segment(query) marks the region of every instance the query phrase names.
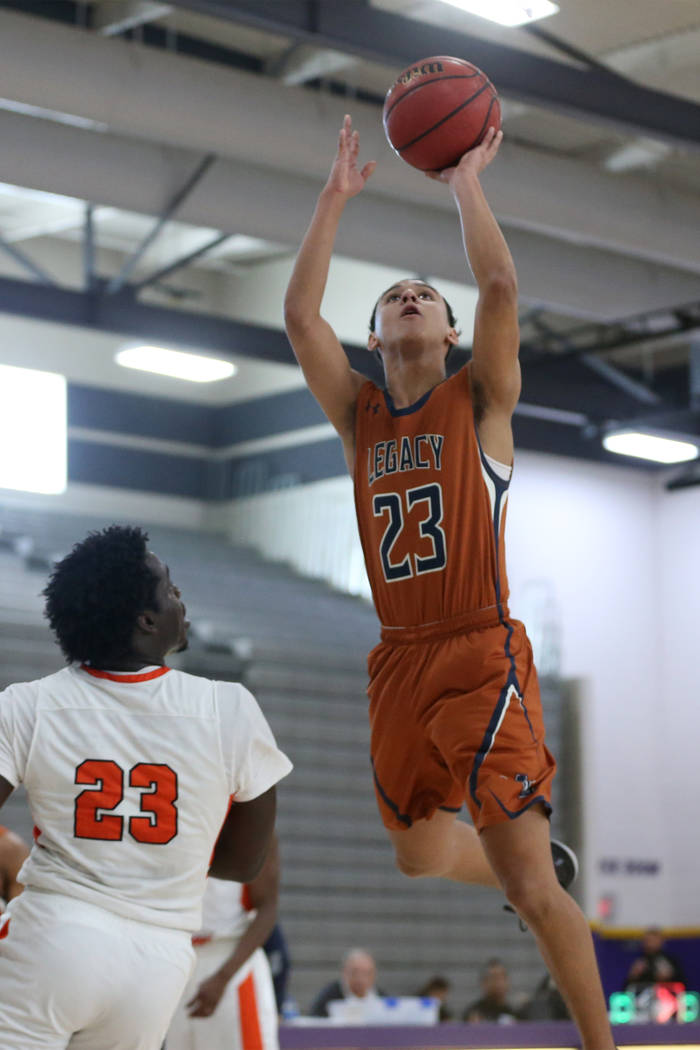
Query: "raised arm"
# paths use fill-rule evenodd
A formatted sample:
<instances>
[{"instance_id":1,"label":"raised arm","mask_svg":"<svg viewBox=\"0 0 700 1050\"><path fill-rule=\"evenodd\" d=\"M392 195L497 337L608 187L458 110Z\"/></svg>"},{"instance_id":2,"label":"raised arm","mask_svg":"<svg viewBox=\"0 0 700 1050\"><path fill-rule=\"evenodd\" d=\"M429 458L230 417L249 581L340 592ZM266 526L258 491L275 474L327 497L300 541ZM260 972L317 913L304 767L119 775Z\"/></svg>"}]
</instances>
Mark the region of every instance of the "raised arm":
<instances>
[{"instance_id":1,"label":"raised arm","mask_svg":"<svg viewBox=\"0 0 700 1050\"><path fill-rule=\"evenodd\" d=\"M349 466L354 456L354 409L356 397L364 378L352 369L336 334L320 312L338 225L347 201L361 191L375 167L374 162L366 163L362 169L358 169L359 133L353 130L350 117L346 116L339 135L338 150L327 182L320 195L310 224L299 251L285 298L285 325L291 343L309 387L342 439Z\"/></svg>"},{"instance_id":2,"label":"raised arm","mask_svg":"<svg viewBox=\"0 0 700 1050\"><path fill-rule=\"evenodd\" d=\"M466 254L479 290L472 351L471 378L480 437L484 450L497 459L509 463L513 455L511 417L520 395L521 381L519 359L518 291L516 270L508 246L482 190L478 176L497 154L503 135L490 128L482 144L464 155L457 166L439 173L438 178L448 183L459 210Z\"/></svg>"}]
</instances>

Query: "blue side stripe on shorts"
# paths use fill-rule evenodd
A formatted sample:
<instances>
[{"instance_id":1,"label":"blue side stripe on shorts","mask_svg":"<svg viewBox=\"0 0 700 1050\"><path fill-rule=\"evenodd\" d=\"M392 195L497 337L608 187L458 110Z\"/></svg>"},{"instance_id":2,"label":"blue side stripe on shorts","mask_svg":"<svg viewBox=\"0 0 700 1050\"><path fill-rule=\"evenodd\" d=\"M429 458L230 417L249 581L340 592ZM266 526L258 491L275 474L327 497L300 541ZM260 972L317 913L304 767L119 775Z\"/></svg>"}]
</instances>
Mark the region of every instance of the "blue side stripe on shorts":
<instances>
[{"instance_id":1,"label":"blue side stripe on shorts","mask_svg":"<svg viewBox=\"0 0 700 1050\"><path fill-rule=\"evenodd\" d=\"M530 800L526 806L521 809L514 811L509 810L494 793L490 788L489 790L490 794L510 819L515 819L530 808L537 803L543 803L548 816L552 811L552 806L543 795L539 795Z\"/></svg>"},{"instance_id":2,"label":"blue side stripe on shorts","mask_svg":"<svg viewBox=\"0 0 700 1050\"><path fill-rule=\"evenodd\" d=\"M411 827L413 822L411 817L407 814L402 814L399 809L396 803L387 795L378 779L375 768L373 758L370 758L375 785L380 796L384 802L396 816L399 821L409 827Z\"/></svg>"}]
</instances>

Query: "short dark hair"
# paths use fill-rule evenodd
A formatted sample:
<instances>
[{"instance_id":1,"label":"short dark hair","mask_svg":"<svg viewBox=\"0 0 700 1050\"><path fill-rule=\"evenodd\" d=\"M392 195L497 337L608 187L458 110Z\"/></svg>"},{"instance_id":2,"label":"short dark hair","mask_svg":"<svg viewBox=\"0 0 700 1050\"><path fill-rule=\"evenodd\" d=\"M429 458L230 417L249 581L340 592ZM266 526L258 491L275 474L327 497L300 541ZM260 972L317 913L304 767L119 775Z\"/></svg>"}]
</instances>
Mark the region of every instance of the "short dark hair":
<instances>
[{"instance_id":1,"label":"short dark hair","mask_svg":"<svg viewBox=\"0 0 700 1050\"><path fill-rule=\"evenodd\" d=\"M454 314L452 307L441 293L433 286L419 278L415 278L415 280L431 289L443 298L446 307L448 322L450 327L457 328L457 320ZM402 282L395 282L381 293L374 305L369 322L369 329L370 333L374 333L375 329L377 308L382 298L393 288ZM409 277L404 280L410 280Z\"/></svg>"},{"instance_id":2,"label":"short dark hair","mask_svg":"<svg viewBox=\"0 0 700 1050\"><path fill-rule=\"evenodd\" d=\"M157 609L156 590L158 579L146 563L148 534L138 527L112 525L102 530L90 532L82 542L75 544L70 553L55 565L43 594L46 600L44 613L68 662L78 661L101 667L112 660L128 655L137 618L146 608Z\"/></svg>"}]
</instances>

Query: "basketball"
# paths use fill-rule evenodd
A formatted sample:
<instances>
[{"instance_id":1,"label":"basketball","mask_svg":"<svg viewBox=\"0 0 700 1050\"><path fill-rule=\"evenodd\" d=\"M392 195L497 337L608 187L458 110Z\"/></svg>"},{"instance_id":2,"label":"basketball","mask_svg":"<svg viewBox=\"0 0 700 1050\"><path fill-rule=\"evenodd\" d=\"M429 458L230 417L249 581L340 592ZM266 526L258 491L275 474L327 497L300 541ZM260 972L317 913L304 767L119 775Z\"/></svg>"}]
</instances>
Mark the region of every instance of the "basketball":
<instances>
[{"instance_id":1,"label":"basketball","mask_svg":"<svg viewBox=\"0 0 700 1050\"><path fill-rule=\"evenodd\" d=\"M424 59L404 69L386 94L383 110L383 124L388 141L396 153L409 164L420 170L441 170L456 164L462 155L479 144L490 126L500 129L500 106L496 90L483 72L467 61L455 57L439 56Z\"/></svg>"}]
</instances>

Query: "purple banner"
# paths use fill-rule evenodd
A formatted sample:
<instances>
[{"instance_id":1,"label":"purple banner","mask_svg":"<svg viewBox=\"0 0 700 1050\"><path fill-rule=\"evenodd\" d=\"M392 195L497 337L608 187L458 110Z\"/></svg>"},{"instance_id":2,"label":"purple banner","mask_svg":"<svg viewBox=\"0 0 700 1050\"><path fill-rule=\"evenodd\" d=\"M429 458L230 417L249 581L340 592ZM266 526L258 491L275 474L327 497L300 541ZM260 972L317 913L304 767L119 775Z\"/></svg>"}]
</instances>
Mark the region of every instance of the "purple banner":
<instances>
[{"instance_id":1,"label":"purple banner","mask_svg":"<svg viewBox=\"0 0 700 1050\"><path fill-rule=\"evenodd\" d=\"M567 1022L532 1023L504 1025L492 1024L444 1024L433 1027L356 1026L352 1027L326 1026L280 1026L280 1050L424 1050L468 1050L474 1048L498 1049L542 1047L581 1047L580 1038L575 1027ZM695 1044L700 1046L700 1024L670 1025L635 1024L614 1026L615 1041L618 1046L650 1045L665 1046Z\"/></svg>"}]
</instances>

